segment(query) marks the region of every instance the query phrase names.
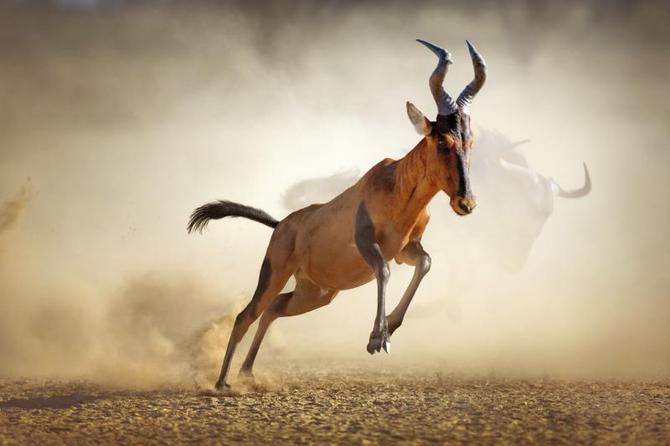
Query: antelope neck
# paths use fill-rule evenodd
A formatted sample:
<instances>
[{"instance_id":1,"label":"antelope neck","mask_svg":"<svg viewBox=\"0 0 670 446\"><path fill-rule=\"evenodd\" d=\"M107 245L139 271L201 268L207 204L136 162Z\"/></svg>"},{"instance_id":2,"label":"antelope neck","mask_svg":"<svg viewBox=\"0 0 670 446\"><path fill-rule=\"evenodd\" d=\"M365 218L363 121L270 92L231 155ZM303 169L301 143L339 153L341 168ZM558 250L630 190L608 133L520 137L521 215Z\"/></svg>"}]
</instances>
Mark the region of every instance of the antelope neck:
<instances>
[{"instance_id":1,"label":"antelope neck","mask_svg":"<svg viewBox=\"0 0 670 446\"><path fill-rule=\"evenodd\" d=\"M398 199L398 208L402 209L412 215L421 211L439 191L439 187L428 177L426 153L427 146L427 140L424 138L418 145L409 152L406 156L399 160L396 170L396 179Z\"/></svg>"}]
</instances>

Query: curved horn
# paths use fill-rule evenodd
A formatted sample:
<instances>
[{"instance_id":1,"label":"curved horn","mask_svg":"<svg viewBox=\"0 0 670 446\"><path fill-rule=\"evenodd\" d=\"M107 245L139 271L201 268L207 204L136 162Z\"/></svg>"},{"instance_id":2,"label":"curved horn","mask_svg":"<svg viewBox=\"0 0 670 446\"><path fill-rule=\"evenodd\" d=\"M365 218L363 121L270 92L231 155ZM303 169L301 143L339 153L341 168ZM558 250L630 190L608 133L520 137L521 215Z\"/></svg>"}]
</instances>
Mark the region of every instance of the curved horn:
<instances>
[{"instance_id":1,"label":"curved horn","mask_svg":"<svg viewBox=\"0 0 670 446\"><path fill-rule=\"evenodd\" d=\"M515 148L526 144L530 142L530 139L525 139L523 140L522 140L514 142L511 143L511 148Z\"/></svg>"},{"instance_id":2,"label":"curved horn","mask_svg":"<svg viewBox=\"0 0 670 446\"><path fill-rule=\"evenodd\" d=\"M442 85L448 69L448 65L452 63L450 59L450 53L443 49L421 39L415 39L432 51L438 58L438 63L435 69L429 79L429 83L430 89L438 108L438 115L449 115L457 112L457 105L447 92L444 89Z\"/></svg>"},{"instance_id":3,"label":"curved horn","mask_svg":"<svg viewBox=\"0 0 670 446\"><path fill-rule=\"evenodd\" d=\"M584 162L583 165L585 178L583 186L577 189L571 190L564 190L555 180L551 179L551 185L555 192L556 196L564 198L580 198L586 196L591 190L591 178L587 166Z\"/></svg>"},{"instance_id":4,"label":"curved horn","mask_svg":"<svg viewBox=\"0 0 670 446\"><path fill-rule=\"evenodd\" d=\"M484 84L486 79L486 65L484 59L470 42L466 40L472 61L475 75L474 79L466 86L459 96L456 102L459 108L460 108L467 113L474 97L477 94Z\"/></svg>"}]
</instances>

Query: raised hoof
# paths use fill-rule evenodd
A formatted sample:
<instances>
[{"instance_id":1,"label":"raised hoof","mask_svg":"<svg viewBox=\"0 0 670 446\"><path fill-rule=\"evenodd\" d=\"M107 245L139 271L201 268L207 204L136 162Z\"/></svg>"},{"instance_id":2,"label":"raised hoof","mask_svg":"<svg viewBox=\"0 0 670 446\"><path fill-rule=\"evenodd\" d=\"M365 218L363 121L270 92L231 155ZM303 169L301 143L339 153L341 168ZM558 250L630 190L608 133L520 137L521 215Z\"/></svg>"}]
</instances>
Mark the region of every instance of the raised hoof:
<instances>
[{"instance_id":1,"label":"raised hoof","mask_svg":"<svg viewBox=\"0 0 670 446\"><path fill-rule=\"evenodd\" d=\"M373 331L370 336L370 339L367 345L366 349L369 354L373 354L379 352L383 349L386 353L390 353L390 346L391 348L390 337L386 331L382 333L377 333Z\"/></svg>"}]
</instances>

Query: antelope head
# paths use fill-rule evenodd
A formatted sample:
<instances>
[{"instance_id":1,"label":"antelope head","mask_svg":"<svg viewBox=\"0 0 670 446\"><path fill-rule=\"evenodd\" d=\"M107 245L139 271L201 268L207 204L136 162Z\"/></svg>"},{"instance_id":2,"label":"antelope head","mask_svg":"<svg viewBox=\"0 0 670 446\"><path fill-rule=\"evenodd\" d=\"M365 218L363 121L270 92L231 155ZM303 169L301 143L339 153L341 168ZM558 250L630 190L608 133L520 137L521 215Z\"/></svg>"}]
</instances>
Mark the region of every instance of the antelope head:
<instances>
[{"instance_id":1,"label":"antelope head","mask_svg":"<svg viewBox=\"0 0 670 446\"><path fill-rule=\"evenodd\" d=\"M476 206L476 199L472 192L469 176L470 153L474 139L470 123L470 104L486 80L486 68L485 61L470 42L466 41L474 67L474 78L464 89L455 101L451 97L443 88L444 79L451 63L450 54L445 50L425 41L416 39L438 56L438 64L429 79L429 86L438 108L438 113L435 121L430 121L411 103L407 102L408 115L417 132L424 136L427 149L426 172L427 179L435 184L449 196L452 209L459 215L463 216L471 213Z\"/></svg>"}]
</instances>

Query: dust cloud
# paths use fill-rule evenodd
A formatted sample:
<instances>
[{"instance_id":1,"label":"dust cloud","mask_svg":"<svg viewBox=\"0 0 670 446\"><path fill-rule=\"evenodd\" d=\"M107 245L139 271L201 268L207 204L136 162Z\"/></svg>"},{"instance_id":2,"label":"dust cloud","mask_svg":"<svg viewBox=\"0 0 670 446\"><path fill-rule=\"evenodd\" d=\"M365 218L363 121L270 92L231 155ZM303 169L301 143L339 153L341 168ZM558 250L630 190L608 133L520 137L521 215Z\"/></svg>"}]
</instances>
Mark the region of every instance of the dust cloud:
<instances>
[{"instance_id":1,"label":"dust cloud","mask_svg":"<svg viewBox=\"0 0 670 446\"><path fill-rule=\"evenodd\" d=\"M591 195L580 200L557 202L520 273L503 273L486 261L488 251L467 230L469 220L495 228L496 221L481 221L477 213L462 219L443 213L433 218L423 241L434 262L401 329L394 335L392 355L369 357L364 350L375 312L374 285L342 293L330 306L311 314L277 321L259 355L259 365L330 359L390 367L420 366L455 372L524 375L655 378L670 374L670 208L663 196L668 189L669 48L668 7L654 2L510 2L429 3L285 2L235 4L226 2L114 2L110 7L60 8L43 1L0 5L0 84L0 200L6 200L0 212L0 376L82 377L127 386L210 381L218 370L232 316L250 297L271 231L243 219L213 223L203 236L187 236L184 223L194 207L219 197L259 207L280 218L286 215L280 195L297 181L355 169L364 171L384 157L399 157L418 142L403 107L410 99L429 117L436 112L426 82L436 60L413 40L418 37L447 46L455 60L445 84L454 95L473 77L464 39L471 39L487 59L490 78L472 108L473 122L518 140L531 138L525 153L535 169L566 184L580 184L582 160L590 166L594 185ZM408 267L393 267L388 304L395 304L412 274ZM448 206L444 197L437 197L431 207Z\"/></svg>"},{"instance_id":2,"label":"dust cloud","mask_svg":"<svg viewBox=\"0 0 670 446\"><path fill-rule=\"evenodd\" d=\"M197 363L188 362L190 357L207 358L207 343L193 344L197 339L193 334L202 329L204 322L212 321L212 333L217 333L219 324L212 317L230 310L225 303L190 278L154 273L139 274L126 278L117 289L99 291L75 275L43 284L36 280L42 275L34 266L40 251L30 252L25 245L19 244L13 231L30 201L28 189L24 188L0 209L0 219L3 229L0 233L0 292L3 310L0 314L0 355L2 359L0 370L3 375L49 377L92 377L105 383L143 387L168 382L182 382L195 376Z\"/></svg>"}]
</instances>

